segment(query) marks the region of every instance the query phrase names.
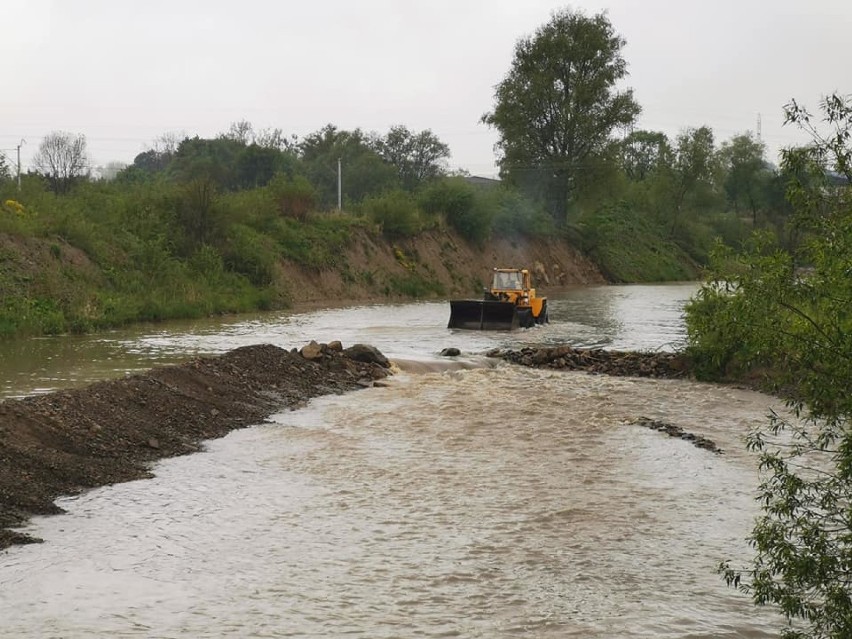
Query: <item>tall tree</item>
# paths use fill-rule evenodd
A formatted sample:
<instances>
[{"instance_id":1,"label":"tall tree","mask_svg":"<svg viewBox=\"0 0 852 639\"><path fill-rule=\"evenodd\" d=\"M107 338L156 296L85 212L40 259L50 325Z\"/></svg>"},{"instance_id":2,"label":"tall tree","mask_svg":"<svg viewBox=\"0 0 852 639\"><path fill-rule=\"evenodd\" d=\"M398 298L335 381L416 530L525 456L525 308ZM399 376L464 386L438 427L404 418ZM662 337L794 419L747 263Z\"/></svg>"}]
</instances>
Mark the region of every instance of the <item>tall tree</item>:
<instances>
[{"instance_id":1,"label":"tall tree","mask_svg":"<svg viewBox=\"0 0 852 639\"><path fill-rule=\"evenodd\" d=\"M622 168L629 179L636 181L643 181L662 168L670 167L672 159L672 149L667 136L661 132L638 130L630 133L621 143Z\"/></svg>"},{"instance_id":2,"label":"tall tree","mask_svg":"<svg viewBox=\"0 0 852 639\"><path fill-rule=\"evenodd\" d=\"M792 623L781 632L783 638L842 639L852 636L852 395L849 391L852 378L852 207L849 193L852 188L852 101L833 95L822 104L830 131L824 135L811 127L811 115L794 103L787 108L787 120L814 134L814 144L783 152L782 166L791 178L787 193L793 208L792 222L803 230L803 240L792 253L759 243L751 253L723 256L709 280L687 312L691 343L698 360L722 369L772 370L790 398L790 415L772 413L768 424L750 435L749 447L758 452L761 475L759 495L762 512L749 539L756 555L750 566L740 570L723 563L724 578L749 593L757 605L775 605ZM796 267L809 266L807 275ZM828 175L841 179L834 185Z\"/></svg>"},{"instance_id":3,"label":"tall tree","mask_svg":"<svg viewBox=\"0 0 852 639\"><path fill-rule=\"evenodd\" d=\"M450 157L450 148L428 129L416 134L404 126L398 125L392 127L386 136L378 141L377 149L380 155L397 169L402 187L412 192L427 181L445 175L445 168L441 163Z\"/></svg>"},{"instance_id":4,"label":"tall tree","mask_svg":"<svg viewBox=\"0 0 852 639\"><path fill-rule=\"evenodd\" d=\"M641 110L633 98L632 90L618 91L615 86L627 75L627 65L621 53L626 41L615 32L605 13L588 17L580 11L563 10L558 12L532 36L519 39L509 73L497 86L494 112L484 114L482 121L498 130L501 174L510 181L543 194L555 219L563 221L578 182L578 174L587 168L589 158L607 145L614 130L632 124Z\"/></svg>"},{"instance_id":5,"label":"tall tree","mask_svg":"<svg viewBox=\"0 0 852 639\"><path fill-rule=\"evenodd\" d=\"M247 148L242 143L224 135L214 139L202 139L197 136L193 138L187 138L180 143L169 165L169 171L180 180L187 182L194 179L201 178L212 180L218 188L226 190L239 187L236 166L238 156Z\"/></svg>"},{"instance_id":6,"label":"tall tree","mask_svg":"<svg viewBox=\"0 0 852 639\"><path fill-rule=\"evenodd\" d=\"M45 176L52 190L56 193L67 193L74 183L88 174L88 161L86 140L84 134L77 135L60 131L55 131L50 133L43 139L33 160L34 165L39 173Z\"/></svg>"},{"instance_id":7,"label":"tall tree","mask_svg":"<svg viewBox=\"0 0 852 639\"><path fill-rule=\"evenodd\" d=\"M252 124L248 121L244 119L231 123L231 124L227 133L223 134L224 137L242 144L246 146L253 142L255 136Z\"/></svg>"},{"instance_id":8,"label":"tall tree","mask_svg":"<svg viewBox=\"0 0 852 639\"><path fill-rule=\"evenodd\" d=\"M735 136L721 146L718 153L721 165L725 172L724 187L729 204L738 213L744 209L752 214L752 227L757 227L757 216L760 209L765 205L772 174L765 159L765 145L750 133Z\"/></svg>"},{"instance_id":9,"label":"tall tree","mask_svg":"<svg viewBox=\"0 0 852 639\"><path fill-rule=\"evenodd\" d=\"M713 194L714 181L716 177L714 136L712 130L706 126L690 128L678 135L674 153L673 170L673 185L670 235L675 236L681 222L686 204L700 205L702 199L706 199Z\"/></svg>"}]
</instances>

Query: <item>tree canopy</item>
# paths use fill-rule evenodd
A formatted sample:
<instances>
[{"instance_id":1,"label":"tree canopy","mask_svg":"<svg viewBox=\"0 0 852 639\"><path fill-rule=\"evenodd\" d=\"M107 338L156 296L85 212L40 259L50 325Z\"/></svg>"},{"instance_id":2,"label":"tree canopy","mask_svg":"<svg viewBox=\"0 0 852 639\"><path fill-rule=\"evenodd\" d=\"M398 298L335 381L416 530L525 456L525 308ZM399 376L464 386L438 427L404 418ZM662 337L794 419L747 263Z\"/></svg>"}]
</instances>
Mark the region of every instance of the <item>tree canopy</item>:
<instances>
[{"instance_id":1,"label":"tree canopy","mask_svg":"<svg viewBox=\"0 0 852 639\"><path fill-rule=\"evenodd\" d=\"M404 189L413 191L429 180L446 174L442 164L450 155L450 149L428 129L416 134L400 124L392 127L386 136L378 141L378 153L397 169L401 185Z\"/></svg>"},{"instance_id":2,"label":"tree canopy","mask_svg":"<svg viewBox=\"0 0 852 639\"><path fill-rule=\"evenodd\" d=\"M627 74L627 65L621 53L625 40L615 32L604 12L590 17L579 11L564 10L558 12L532 36L518 41L510 71L496 87L494 110L482 117L483 121L499 131L500 172L507 180L542 195L556 220L563 220L581 174L594 166L589 160L609 143L613 130L631 125L641 111L630 89L619 91L616 86Z\"/></svg>"}]
</instances>

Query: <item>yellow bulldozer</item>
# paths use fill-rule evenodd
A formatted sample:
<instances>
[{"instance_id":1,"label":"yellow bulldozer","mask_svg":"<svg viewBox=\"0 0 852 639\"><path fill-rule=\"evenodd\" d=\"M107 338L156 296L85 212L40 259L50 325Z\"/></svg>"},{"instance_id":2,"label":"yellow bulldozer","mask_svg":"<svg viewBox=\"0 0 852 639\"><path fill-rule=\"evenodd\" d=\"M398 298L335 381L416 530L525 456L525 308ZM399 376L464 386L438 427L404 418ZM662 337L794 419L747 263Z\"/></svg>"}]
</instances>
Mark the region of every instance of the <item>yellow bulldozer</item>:
<instances>
[{"instance_id":1,"label":"yellow bulldozer","mask_svg":"<svg viewBox=\"0 0 852 639\"><path fill-rule=\"evenodd\" d=\"M484 330L510 330L521 327L525 328L548 322L547 297L538 297L535 290L532 286L530 272L526 269L502 268L493 268L491 286L484 290L484 300L450 300L451 310L448 328L454 328Z\"/></svg>"}]
</instances>

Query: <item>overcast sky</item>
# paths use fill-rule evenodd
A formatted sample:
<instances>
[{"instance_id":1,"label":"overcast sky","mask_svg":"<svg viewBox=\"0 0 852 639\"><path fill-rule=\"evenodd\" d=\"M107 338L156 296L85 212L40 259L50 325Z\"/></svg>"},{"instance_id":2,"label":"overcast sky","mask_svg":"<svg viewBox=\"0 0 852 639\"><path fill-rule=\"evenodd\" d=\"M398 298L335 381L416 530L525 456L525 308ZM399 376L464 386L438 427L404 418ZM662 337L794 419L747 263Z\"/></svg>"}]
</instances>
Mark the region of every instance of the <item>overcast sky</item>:
<instances>
[{"instance_id":1,"label":"overcast sky","mask_svg":"<svg viewBox=\"0 0 852 639\"><path fill-rule=\"evenodd\" d=\"M346 0L281 1L157 0L0 0L3 31L0 42L0 148L12 159L21 138L24 169L46 133L57 130L86 134L92 166L114 161L130 162L164 132L181 132L208 138L226 130L232 122L246 118L257 130L274 126L301 137L326 125L384 133L396 123L415 131L430 129L452 149L451 166L479 175L495 175L495 133L478 120L493 107L494 87L509 70L515 42L548 21L553 11L568 6L591 14L606 10L614 27L628 42L623 51L630 73L626 82L643 108L638 127L675 135L685 127L710 125L718 142L761 126L772 161L780 148L804 139L783 123L783 105L793 98L817 111L820 98L832 92L851 93L852 0L579 0L569 3L546 0Z\"/></svg>"}]
</instances>

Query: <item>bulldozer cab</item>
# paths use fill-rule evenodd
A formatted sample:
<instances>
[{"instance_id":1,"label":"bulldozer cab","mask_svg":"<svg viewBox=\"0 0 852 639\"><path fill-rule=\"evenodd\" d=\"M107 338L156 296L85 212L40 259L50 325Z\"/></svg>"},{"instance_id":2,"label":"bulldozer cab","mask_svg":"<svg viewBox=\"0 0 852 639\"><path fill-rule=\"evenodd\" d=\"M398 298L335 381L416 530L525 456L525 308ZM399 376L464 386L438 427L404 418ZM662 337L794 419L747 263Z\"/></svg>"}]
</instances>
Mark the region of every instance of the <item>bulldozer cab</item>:
<instances>
[{"instance_id":1,"label":"bulldozer cab","mask_svg":"<svg viewBox=\"0 0 852 639\"><path fill-rule=\"evenodd\" d=\"M496 290L522 290L525 288L524 283L524 279L521 271L512 271L494 270L491 289Z\"/></svg>"},{"instance_id":2,"label":"bulldozer cab","mask_svg":"<svg viewBox=\"0 0 852 639\"><path fill-rule=\"evenodd\" d=\"M485 290L485 300L495 300L510 301L514 303L519 303L524 299L528 300L531 293L531 283L529 271L525 269L493 269L491 286Z\"/></svg>"}]
</instances>

